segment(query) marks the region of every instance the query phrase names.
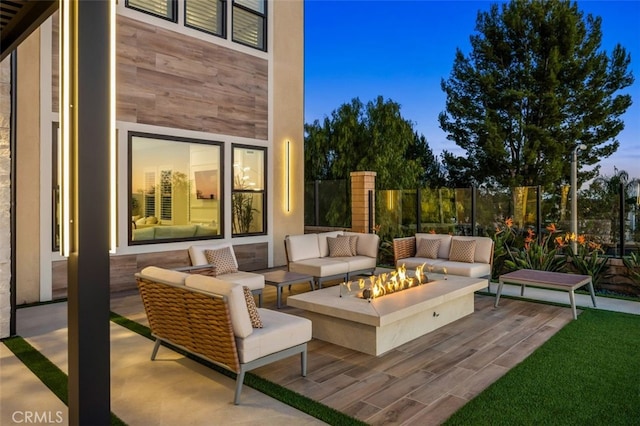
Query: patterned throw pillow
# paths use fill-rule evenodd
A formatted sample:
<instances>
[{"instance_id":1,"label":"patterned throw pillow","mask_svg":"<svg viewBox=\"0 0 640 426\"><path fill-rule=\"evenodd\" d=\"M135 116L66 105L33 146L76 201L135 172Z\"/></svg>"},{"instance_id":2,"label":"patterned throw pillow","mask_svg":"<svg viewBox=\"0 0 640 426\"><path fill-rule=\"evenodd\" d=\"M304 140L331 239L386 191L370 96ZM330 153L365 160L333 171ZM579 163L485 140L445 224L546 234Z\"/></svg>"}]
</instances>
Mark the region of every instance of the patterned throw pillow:
<instances>
[{"instance_id":1,"label":"patterned throw pillow","mask_svg":"<svg viewBox=\"0 0 640 426\"><path fill-rule=\"evenodd\" d=\"M476 240L462 240L452 239L449 257L449 261L456 261L470 263L474 263Z\"/></svg>"},{"instance_id":2,"label":"patterned throw pillow","mask_svg":"<svg viewBox=\"0 0 640 426\"><path fill-rule=\"evenodd\" d=\"M346 235L338 235L338 238L348 238L349 240L350 248L352 257L357 255L357 248L358 236Z\"/></svg>"},{"instance_id":3,"label":"patterned throw pillow","mask_svg":"<svg viewBox=\"0 0 640 426\"><path fill-rule=\"evenodd\" d=\"M436 259L438 258L438 254L441 241L440 239L431 239L423 238L420 239L416 253L416 257Z\"/></svg>"},{"instance_id":4,"label":"patterned throw pillow","mask_svg":"<svg viewBox=\"0 0 640 426\"><path fill-rule=\"evenodd\" d=\"M243 286L244 295L252 327L255 328L263 328L263 324L256 306L254 297L251 291L247 286Z\"/></svg>"},{"instance_id":5,"label":"patterned throw pillow","mask_svg":"<svg viewBox=\"0 0 640 426\"><path fill-rule=\"evenodd\" d=\"M348 238L335 238L327 237L327 240L329 248L329 257L352 257L350 242Z\"/></svg>"},{"instance_id":6,"label":"patterned throw pillow","mask_svg":"<svg viewBox=\"0 0 640 426\"><path fill-rule=\"evenodd\" d=\"M238 272L230 247L223 247L223 248L212 250L205 250L205 256L208 263L215 265L216 269L216 275L221 275Z\"/></svg>"}]
</instances>

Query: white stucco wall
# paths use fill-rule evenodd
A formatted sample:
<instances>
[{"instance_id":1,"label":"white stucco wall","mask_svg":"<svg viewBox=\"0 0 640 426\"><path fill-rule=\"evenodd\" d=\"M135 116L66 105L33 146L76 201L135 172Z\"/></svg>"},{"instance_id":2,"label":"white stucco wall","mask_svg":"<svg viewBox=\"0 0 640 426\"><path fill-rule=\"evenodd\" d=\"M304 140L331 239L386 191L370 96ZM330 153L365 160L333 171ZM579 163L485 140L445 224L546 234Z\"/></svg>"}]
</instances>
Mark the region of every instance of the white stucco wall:
<instances>
[{"instance_id":1,"label":"white stucco wall","mask_svg":"<svg viewBox=\"0 0 640 426\"><path fill-rule=\"evenodd\" d=\"M10 143L9 139L10 113L10 58L6 58L0 65L0 338L9 336L10 330L10 317L11 313L10 304L11 254L10 223L10 195L11 191L10 168Z\"/></svg>"}]
</instances>

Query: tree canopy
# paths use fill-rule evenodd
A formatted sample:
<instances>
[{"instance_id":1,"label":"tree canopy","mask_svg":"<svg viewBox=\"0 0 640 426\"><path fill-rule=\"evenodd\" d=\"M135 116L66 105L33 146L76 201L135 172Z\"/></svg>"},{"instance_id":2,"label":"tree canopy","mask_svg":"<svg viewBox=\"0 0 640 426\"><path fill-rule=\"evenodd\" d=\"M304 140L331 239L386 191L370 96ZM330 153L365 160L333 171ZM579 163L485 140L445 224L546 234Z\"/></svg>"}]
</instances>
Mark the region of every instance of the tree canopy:
<instances>
[{"instance_id":1,"label":"tree canopy","mask_svg":"<svg viewBox=\"0 0 640 426\"><path fill-rule=\"evenodd\" d=\"M569 180L571 154L577 144L585 144L588 149L578 152L580 166L593 165L614 153L620 144L615 138L625 126L620 117L631 105L631 96L619 92L633 83L634 78L628 69L631 57L619 43L609 55L601 49L601 18L583 14L573 2L561 1L514 0L501 6L491 5L489 12L478 12L475 34L470 37L472 52L466 57L458 48L449 80L442 80L441 86L447 97L446 110L439 115L440 125L451 141L467 152L465 156L457 156L448 150L443 153L443 161L450 183L457 186L479 185L520 186L541 185L549 189ZM579 172L579 181L595 177L600 170L598 165L593 170Z\"/></svg>"},{"instance_id":2,"label":"tree canopy","mask_svg":"<svg viewBox=\"0 0 640 426\"><path fill-rule=\"evenodd\" d=\"M317 119L311 124L305 124L305 180L319 180L347 179L351 171L375 171L378 189L397 189L414 188L430 184L439 185L443 183L440 168L436 158L429 147L425 137L414 132L412 123L401 116L399 104L390 100L384 100L381 95L364 105L357 97L349 103L343 104L331 113L330 117L325 117L322 123Z\"/></svg>"}]
</instances>

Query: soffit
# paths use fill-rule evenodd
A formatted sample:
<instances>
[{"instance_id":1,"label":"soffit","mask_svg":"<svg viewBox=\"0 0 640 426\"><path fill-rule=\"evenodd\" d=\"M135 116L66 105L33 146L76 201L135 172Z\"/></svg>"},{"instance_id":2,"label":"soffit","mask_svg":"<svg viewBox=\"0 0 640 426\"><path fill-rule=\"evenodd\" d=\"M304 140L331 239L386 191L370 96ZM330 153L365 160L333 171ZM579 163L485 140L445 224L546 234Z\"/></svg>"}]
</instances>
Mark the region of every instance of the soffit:
<instances>
[{"instance_id":1,"label":"soffit","mask_svg":"<svg viewBox=\"0 0 640 426\"><path fill-rule=\"evenodd\" d=\"M0 61L10 54L18 45L46 20L58 7L58 0L3 0L0 4Z\"/></svg>"}]
</instances>

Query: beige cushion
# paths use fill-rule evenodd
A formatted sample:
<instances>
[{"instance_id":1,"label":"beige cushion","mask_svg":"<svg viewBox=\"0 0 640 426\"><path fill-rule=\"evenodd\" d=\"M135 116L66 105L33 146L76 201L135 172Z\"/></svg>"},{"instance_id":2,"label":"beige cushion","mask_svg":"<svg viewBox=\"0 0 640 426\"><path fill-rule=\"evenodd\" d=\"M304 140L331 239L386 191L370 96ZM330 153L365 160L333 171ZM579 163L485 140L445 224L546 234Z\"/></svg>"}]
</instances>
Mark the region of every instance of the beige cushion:
<instances>
[{"instance_id":1,"label":"beige cushion","mask_svg":"<svg viewBox=\"0 0 640 426\"><path fill-rule=\"evenodd\" d=\"M238 270L234 255L230 247L219 248L221 249L210 250L205 250L205 256L207 263L216 266L216 275L222 275L237 272Z\"/></svg>"},{"instance_id":2,"label":"beige cushion","mask_svg":"<svg viewBox=\"0 0 640 426\"><path fill-rule=\"evenodd\" d=\"M157 217L153 216L149 216L151 217L147 217L145 221L145 224L157 224L158 222L158 221Z\"/></svg>"},{"instance_id":3,"label":"beige cushion","mask_svg":"<svg viewBox=\"0 0 640 426\"><path fill-rule=\"evenodd\" d=\"M449 261L465 262L469 263L473 263L475 258L475 254L476 240L465 240L455 239L451 241L451 245L449 257Z\"/></svg>"},{"instance_id":4,"label":"beige cushion","mask_svg":"<svg viewBox=\"0 0 640 426\"><path fill-rule=\"evenodd\" d=\"M349 238L334 238L328 237L327 240L329 248L329 257L351 257L352 255Z\"/></svg>"},{"instance_id":5,"label":"beige cushion","mask_svg":"<svg viewBox=\"0 0 640 426\"><path fill-rule=\"evenodd\" d=\"M141 272L141 274L146 277L157 280L166 282L177 285L184 285L186 277L190 274L187 273L151 266L144 268Z\"/></svg>"},{"instance_id":6,"label":"beige cushion","mask_svg":"<svg viewBox=\"0 0 640 426\"><path fill-rule=\"evenodd\" d=\"M357 248L358 236L356 235L338 235L338 238L347 238L349 241L349 243L352 257L357 255Z\"/></svg>"},{"instance_id":7,"label":"beige cushion","mask_svg":"<svg viewBox=\"0 0 640 426\"><path fill-rule=\"evenodd\" d=\"M247 286L251 290L257 290L264 289L265 284L264 281L264 275L256 273L241 271L236 272L218 276L218 278L231 283L239 284L242 286Z\"/></svg>"},{"instance_id":8,"label":"beige cushion","mask_svg":"<svg viewBox=\"0 0 640 426\"><path fill-rule=\"evenodd\" d=\"M415 233L416 241L416 247L418 247L421 239L438 239L441 241L438 253L438 258L445 259L449 258L451 243L452 236L444 234Z\"/></svg>"},{"instance_id":9,"label":"beige cushion","mask_svg":"<svg viewBox=\"0 0 640 426\"><path fill-rule=\"evenodd\" d=\"M437 259L438 257L439 248L441 243L441 239L430 239L424 238L419 240L416 252L416 257L420 257L433 259Z\"/></svg>"},{"instance_id":10,"label":"beige cushion","mask_svg":"<svg viewBox=\"0 0 640 426\"><path fill-rule=\"evenodd\" d=\"M476 242L474 261L481 263L491 263L492 259L492 253L493 241L490 237L468 236L454 236L451 240L475 240Z\"/></svg>"},{"instance_id":11,"label":"beige cushion","mask_svg":"<svg viewBox=\"0 0 640 426\"><path fill-rule=\"evenodd\" d=\"M379 237L377 234L369 233L363 233L345 232L344 235L353 235L358 236L357 249L357 254L374 258L377 258L378 252L379 241Z\"/></svg>"},{"instance_id":12,"label":"beige cushion","mask_svg":"<svg viewBox=\"0 0 640 426\"><path fill-rule=\"evenodd\" d=\"M341 231L333 231L329 232L317 233L318 246L320 257L325 257L329 256L329 250L328 245L327 238L334 238L344 233Z\"/></svg>"},{"instance_id":13,"label":"beige cushion","mask_svg":"<svg viewBox=\"0 0 640 426\"><path fill-rule=\"evenodd\" d=\"M251 324L253 328L262 328L263 324L256 306L254 297L251 291L247 286L243 286L243 291L247 307L249 314Z\"/></svg>"},{"instance_id":14,"label":"beige cushion","mask_svg":"<svg viewBox=\"0 0 640 426\"><path fill-rule=\"evenodd\" d=\"M143 217L136 219L136 225L142 225L146 224L146 217Z\"/></svg>"},{"instance_id":15,"label":"beige cushion","mask_svg":"<svg viewBox=\"0 0 640 426\"><path fill-rule=\"evenodd\" d=\"M231 243L215 243L217 244L195 245L189 247L189 254L192 266L204 265L208 264L205 254L205 250L214 250L219 249L225 247L229 247L233 256L235 267L238 268L237 260Z\"/></svg>"},{"instance_id":16,"label":"beige cushion","mask_svg":"<svg viewBox=\"0 0 640 426\"><path fill-rule=\"evenodd\" d=\"M257 329L253 329L253 333L245 339L236 339L236 343L240 362L246 363L273 353L310 341L312 333L312 325L310 320L297 316L262 308L258 308L264 327ZM291 361L293 364L293 357Z\"/></svg>"},{"instance_id":17,"label":"beige cushion","mask_svg":"<svg viewBox=\"0 0 640 426\"><path fill-rule=\"evenodd\" d=\"M317 234L304 234L298 235L289 236L284 240L287 247L289 261L294 262L307 259L315 258L319 258L320 254Z\"/></svg>"},{"instance_id":18,"label":"beige cushion","mask_svg":"<svg viewBox=\"0 0 640 426\"><path fill-rule=\"evenodd\" d=\"M316 277L326 277L345 274L350 271L348 263L343 261L338 258L323 257L321 258L307 259L292 263L289 265L290 271L310 275Z\"/></svg>"},{"instance_id":19,"label":"beige cushion","mask_svg":"<svg viewBox=\"0 0 640 426\"><path fill-rule=\"evenodd\" d=\"M228 297L227 299L233 331L235 336L241 338L245 338L250 335L253 331L244 295L242 286L215 278L196 274L191 274L185 279L185 286Z\"/></svg>"}]
</instances>

